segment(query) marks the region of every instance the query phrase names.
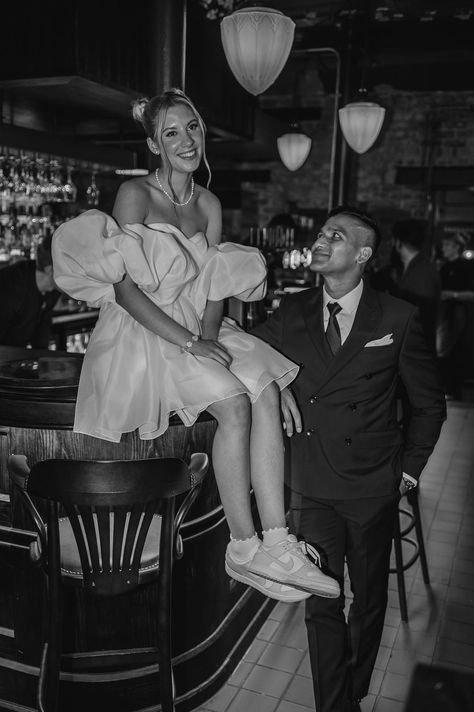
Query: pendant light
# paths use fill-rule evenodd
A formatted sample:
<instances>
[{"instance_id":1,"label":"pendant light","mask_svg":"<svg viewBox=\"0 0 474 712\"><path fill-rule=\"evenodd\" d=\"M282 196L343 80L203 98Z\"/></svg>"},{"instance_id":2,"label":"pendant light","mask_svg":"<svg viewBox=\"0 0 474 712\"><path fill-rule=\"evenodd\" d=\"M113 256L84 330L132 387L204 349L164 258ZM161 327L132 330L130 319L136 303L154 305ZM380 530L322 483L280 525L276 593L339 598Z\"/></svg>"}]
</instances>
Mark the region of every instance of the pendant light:
<instances>
[{"instance_id":1,"label":"pendant light","mask_svg":"<svg viewBox=\"0 0 474 712\"><path fill-rule=\"evenodd\" d=\"M359 89L360 100L348 104L339 110L339 121L344 138L351 148L357 153L362 154L369 150L377 139L383 123L386 109L376 103L366 101L366 89Z\"/></svg>"},{"instance_id":2,"label":"pendant light","mask_svg":"<svg viewBox=\"0 0 474 712\"><path fill-rule=\"evenodd\" d=\"M297 171L305 162L310 152L312 143L312 138L302 131L298 121L298 111L301 104L301 93L300 88L301 78L304 74L301 69L297 61L294 67L293 94L293 100L292 105L293 119L290 123L289 130L277 138L277 146L279 155L282 162L289 171Z\"/></svg>"},{"instance_id":3,"label":"pendant light","mask_svg":"<svg viewBox=\"0 0 474 712\"><path fill-rule=\"evenodd\" d=\"M290 131L277 138L277 146L280 158L282 162L289 171L297 171L305 162L311 150L312 140L310 136L302 132L298 124L295 123L290 126Z\"/></svg>"},{"instance_id":4,"label":"pendant light","mask_svg":"<svg viewBox=\"0 0 474 712\"><path fill-rule=\"evenodd\" d=\"M257 6L239 9L223 19L221 23L221 37L226 59L236 79L247 91L256 96L260 94L273 84L286 63L293 43L295 24L291 19L276 9Z\"/></svg>"}]
</instances>

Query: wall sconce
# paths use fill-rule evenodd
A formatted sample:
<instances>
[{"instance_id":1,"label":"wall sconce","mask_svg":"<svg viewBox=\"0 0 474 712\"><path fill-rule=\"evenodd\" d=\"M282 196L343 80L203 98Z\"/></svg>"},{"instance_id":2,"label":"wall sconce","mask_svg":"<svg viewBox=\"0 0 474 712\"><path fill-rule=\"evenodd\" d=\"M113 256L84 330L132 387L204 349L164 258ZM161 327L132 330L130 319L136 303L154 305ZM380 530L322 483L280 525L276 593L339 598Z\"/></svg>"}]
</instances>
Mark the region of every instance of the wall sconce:
<instances>
[{"instance_id":1,"label":"wall sconce","mask_svg":"<svg viewBox=\"0 0 474 712\"><path fill-rule=\"evenodd\" d=\"M221 37L226 59L237 81L249 92L254 95L259 95L274 83L286 63L293 43L295 24L291 19L276 9L262 7L252 7L236 10L221 21Z\"/></svg>"},{"instance_id":2,"label":"wall sconce","mask_svg":"<svg viewBox=\"0 0 474 712\"><path fill-rule=\"evenodd\" d=\"M373 102L361 101L349 103L339 110L339 121L344 138L352 149L359 154L365 153L375 142L380 132L383 123L386 109ZM359 93L364 98L365 90L360 90Z\"/></svg>"},{"instance_id":3,"label":"wall sconce","mask_svg":"<svg viewBox=\"0 0 474 712\"><path fill-rule=\"evenodd\" d=\"M300 130L298 123L292 123L290 129L290 131L277 138L277 146L280 158L282 162L289 171L297 171L305 162L310 152L312 144L312 138Z\"/></svg>"}]
</instances>

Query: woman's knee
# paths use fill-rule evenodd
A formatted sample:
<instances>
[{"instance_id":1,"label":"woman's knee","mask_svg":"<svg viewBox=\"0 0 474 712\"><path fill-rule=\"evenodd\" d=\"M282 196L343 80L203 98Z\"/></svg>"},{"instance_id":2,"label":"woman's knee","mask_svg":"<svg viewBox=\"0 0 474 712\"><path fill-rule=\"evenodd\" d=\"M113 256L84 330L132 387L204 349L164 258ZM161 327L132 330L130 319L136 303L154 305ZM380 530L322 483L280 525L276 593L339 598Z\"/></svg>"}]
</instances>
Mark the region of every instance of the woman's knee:
<instances>
[{"instance_id":1,"label":"woman's knee","mask_svg":"<svg viewBox=\"0 0 474 712\"><path fill-rule=\"evenodd\" d=\"M250 402L247 394L240 394L213 404L208 408L209 411L217 421L219 425L236 428L249 427L250 423Z\"/></svg>"}]
</instances>

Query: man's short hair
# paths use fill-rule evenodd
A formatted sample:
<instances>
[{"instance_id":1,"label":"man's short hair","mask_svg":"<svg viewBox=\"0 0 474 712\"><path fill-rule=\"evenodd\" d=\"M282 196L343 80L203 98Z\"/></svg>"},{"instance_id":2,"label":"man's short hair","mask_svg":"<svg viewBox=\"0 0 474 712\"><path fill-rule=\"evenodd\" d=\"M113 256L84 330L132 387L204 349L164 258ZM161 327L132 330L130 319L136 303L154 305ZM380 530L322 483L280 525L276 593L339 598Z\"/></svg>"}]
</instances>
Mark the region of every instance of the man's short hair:
<instances>
[{"instance_id":1,"label":"man's short hair","mask_svg":"<svg viewBox=\"0 0 474 712\"><path fill-rule=\"evenodd\" d=\"M356 207L348 205L341 205L334 208L328 213L327 218L329 218L341 214L348 215L356 218L372 231L374 237L372 248L372 258L373 258L378 249L382 239L382 235L379 227L375 219L368 213Z\"/></svg>"},{"instance_id":2,"label":"man's short hair","mask_svg":"<svg viewBox=\"0 0 474 712\"><path fill-rule=\"evenodd\" d=\"M392 233L394 238L404 244L418 251L421 249L426 239L426 233L425 224L422 220L414 219L406 219L395 222L392 228Z\"/></svg>"}]
</instances>

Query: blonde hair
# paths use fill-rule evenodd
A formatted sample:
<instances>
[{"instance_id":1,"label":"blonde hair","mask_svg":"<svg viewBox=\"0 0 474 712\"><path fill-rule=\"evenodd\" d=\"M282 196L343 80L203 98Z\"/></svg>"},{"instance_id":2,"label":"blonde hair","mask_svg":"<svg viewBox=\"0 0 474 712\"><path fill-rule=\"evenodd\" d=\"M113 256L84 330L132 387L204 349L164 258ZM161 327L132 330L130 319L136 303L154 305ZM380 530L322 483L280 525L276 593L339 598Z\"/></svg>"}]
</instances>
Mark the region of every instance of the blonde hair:
<instances>
[{"instance_id":1,"label":"blonde hair","mask_svg":"<svg viewBox=\"0 0 474 712\"><path fill-rule=\"evenodd\" d=\"M162 144L161 135L166 118L166 114L169 109L178 105L183 105L192 111L200 127L204 138L206 133L206 127L202 118L191 99L181 90L176 88L172 88L162 94L149 99L145 97L140 98L132 102L132 115L136 122L141 124L147 136L159 147L162 162L167 162L166 153ZM203 160L208 172L207 189L211 181L211 171L207 158L205 148L205 144L203 141ZM171 167L168 163L169 178L171 178Z\"/></svg>"}]
</instances>

